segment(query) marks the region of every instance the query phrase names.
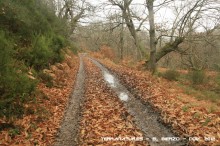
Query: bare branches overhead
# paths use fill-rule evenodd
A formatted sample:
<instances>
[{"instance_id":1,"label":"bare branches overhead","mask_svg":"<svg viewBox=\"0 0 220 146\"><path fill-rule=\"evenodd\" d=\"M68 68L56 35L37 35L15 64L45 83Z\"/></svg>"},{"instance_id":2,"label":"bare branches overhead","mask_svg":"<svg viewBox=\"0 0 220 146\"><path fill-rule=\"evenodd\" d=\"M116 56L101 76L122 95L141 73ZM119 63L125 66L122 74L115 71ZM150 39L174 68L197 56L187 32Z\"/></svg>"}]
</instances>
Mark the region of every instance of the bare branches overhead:
<instances>
[{"instance_id":1,"label":"bare branches overhead","mask_svg":"<svg viewBox=\"0 0 220 146\"><path fill-rule=\"evenodd\" d=\"M88 15L90 13L93 12L95 7L87 0L62 0L62 5L58 11L58 16L67 19L70 23L71 29L71 33L75 30L76 26L80 19L87 17ZM89 13L87 13L88 11Z\"/></svg>"}]
</instances>

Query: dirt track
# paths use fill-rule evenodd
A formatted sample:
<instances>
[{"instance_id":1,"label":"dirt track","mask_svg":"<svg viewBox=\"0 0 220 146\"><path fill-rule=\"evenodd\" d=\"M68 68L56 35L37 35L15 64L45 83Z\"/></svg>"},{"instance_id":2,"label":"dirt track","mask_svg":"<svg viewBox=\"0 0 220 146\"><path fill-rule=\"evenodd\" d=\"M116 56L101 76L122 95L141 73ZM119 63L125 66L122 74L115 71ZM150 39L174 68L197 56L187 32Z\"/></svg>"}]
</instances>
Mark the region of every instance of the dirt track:
<instances>
[{"instance_id":1,"label":"dirt track","mask_svg":"<svg viewBox=\"0 0 220 146\"><path fill-rule=\"evenodd\" d=\"M154 111L150 105L134 97L119 81L116 76L112 75L105 67L93 59L89 59L82 54L80 64L80 68L78 74L76 83L72 97L68 107L66 110L65 118L62 125L55 146L90 145L111 145L115 144L122 145L154 145L152 146L186 145L185 141L169 142L161 141L161 137L175 137L175 136L170 129L159 122L159 115ZM140 137L144 140L136 141L125 137ZM109 138L110 136L111 140L107 140L104 138ZM117 138L123 138L118 141ZM85 65L85 71L83 70Z\"/></svg>"},{"instance_id":2,"label":"dirt track","mask_svg":"<svg viewBox=\"0 0 220 146\"><path fill-rule=\"evenodd\" d=\"M55 143L55 146L74 146L78 145L79 128L79 124L81 117L80 115L81 111L81 104L83 100L84 90L84 84L85 76L83 63L82 58L82 56L80 56L80 65L76 81L73 92L70 99L68 106L66 109L63 121L60 129L58 133L58 136Z\"/></svg>"}]
</instances>

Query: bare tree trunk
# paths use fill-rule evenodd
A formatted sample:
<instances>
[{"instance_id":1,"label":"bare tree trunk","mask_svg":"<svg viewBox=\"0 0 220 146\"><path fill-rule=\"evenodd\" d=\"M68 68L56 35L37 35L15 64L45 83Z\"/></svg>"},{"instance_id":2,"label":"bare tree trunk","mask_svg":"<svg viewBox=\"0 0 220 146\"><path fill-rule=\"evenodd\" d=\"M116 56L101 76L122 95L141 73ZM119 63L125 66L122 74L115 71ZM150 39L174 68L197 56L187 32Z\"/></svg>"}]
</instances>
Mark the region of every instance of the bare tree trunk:
<instances>
[{"instance_id":1,"label":"bare tree trunk","mask_svg":"<svg viewBox=\"0 0 220 146\"><path fill-rule=\"evenodd\" d=\"M137 36L136 32L133 37L134 39L134 43L136 47L136 51L135 49L136 53L135 51L136 55L136 59L137 61L140 60L141 58L142 57L141 54L140 48L141 50L140 46L141 47L137 37ZM140 58L140 59L139 59L139 58Z\"/></svg>"},{"instance_id":2,"label":"bare tree trunk","mask_svg":"<svg viewBox=\"0 0 220 146\"><path fill-rule=\"evenodd\" d=\"M150 28L149 32L150 36L150 58L147 65L148 68L153 74L156 70L156 43L155 28L154 17L154 13L153 6L154 0L147 0L147 6L149 14L149 18Z\"/></svg>"},{"instance_id":3,"label":"bare tree trunk","mask_svg":"<svg viewBox=\"0 0 220 146\"><path fill-rule=\"evenodd\" d=\"M131 35L133 37L135 46L136 46L135 51L135 55L137 60L142 57L141 48L141 46L137 36L137 30L135 28L134 23L132 19L133 18L132 13L130 9L131 2L134 0L122 0L121 2L116 0L109 0L109 2L113 5L118 6L121 10L122 12L122 16L125 21L125 23L127 27L128 28ZM146 17L141 23L138 28L138 30L139 30L143 23L146 19Z\"/></svg>"},{"instance_id":4,"label":"bare tree trunk","mask_svg":"<svg viewBox=\"0 0 220 146\"><path fill-rule=\"evenodd\" d=\"M122 21L121 24L122 22L121 27L120 40L120 59L123 60L124 56L123 57L124 45L124 20L122 17L121 20Z\"/></svg>"}]
</instances>

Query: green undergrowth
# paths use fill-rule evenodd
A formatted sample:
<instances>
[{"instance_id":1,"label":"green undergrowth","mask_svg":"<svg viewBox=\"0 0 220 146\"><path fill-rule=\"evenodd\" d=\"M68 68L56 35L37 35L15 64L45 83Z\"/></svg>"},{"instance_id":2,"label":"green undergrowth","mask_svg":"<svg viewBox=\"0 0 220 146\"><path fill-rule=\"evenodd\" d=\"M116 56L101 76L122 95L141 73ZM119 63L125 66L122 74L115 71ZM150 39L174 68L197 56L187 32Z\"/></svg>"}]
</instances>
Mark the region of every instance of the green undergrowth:
<instances>
[{"instance_id":1,"label":"green undergrowth","mask_svg":"<svg viewBox=\"0 0 220 146\"><path fill-rule=\"evenodd\" d=\"M0 71L0 117L3 117L7 119L14 117L21 117L25 112L24 104L29 101L31 101L35 98L36 86L42 80L48 83L48 86L52 86L51 77L42 74L42 70L49 67L51 65L64 60L63 48L70 46L73 52L77 52L76 47L72 46L68 38L67 24L65 20L58 18L55 14L55 10L53 10L46 5L44 1L40 0L1 0L0 3ZM11 133L16 135L16 131Z\"/></svg>"},{"instance_id":2,"label":"green undergrowth","mask_svg":"<svg viewBox=\"0 0 220 146\"><path fill-rule=\"evenodd\" d=\"M159 72L156 74L160 77L162 77L170 81L177 81L178 85L183 89L186 94L191 95L195 97L199 100L207 100L212 102L216 104L219 104L220 102L220 74L219 72L217 76L208 76L206 72L204 71L190 71L187 73L181 73L175 70L168 70L164 72ZM187 108L182 109L185 111Z\"/></svg>"},{"instance_id":3,"label":"green undergrowth","mask_svg":"<svg viewBox=\"0 0 220 146\"><path fill-rule=\"evenodd\" d=\"M180 75L179 72L178 72L175 70L169 70L165 71L163 74L159 74L164 78L171 81L177 81Z\"/></svg>"}]
</instances>

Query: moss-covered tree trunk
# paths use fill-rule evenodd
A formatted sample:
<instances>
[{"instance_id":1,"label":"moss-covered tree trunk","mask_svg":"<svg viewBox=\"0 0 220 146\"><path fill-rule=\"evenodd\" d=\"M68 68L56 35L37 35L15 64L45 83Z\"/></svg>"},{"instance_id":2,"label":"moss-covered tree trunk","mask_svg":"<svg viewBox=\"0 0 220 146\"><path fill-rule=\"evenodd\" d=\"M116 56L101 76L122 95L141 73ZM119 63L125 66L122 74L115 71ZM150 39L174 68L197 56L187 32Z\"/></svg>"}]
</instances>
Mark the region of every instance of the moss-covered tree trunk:
<instances>
[{"instance_id":1,"label":"moss-covered tree trunk","mask_svg":"<svg viewBox=\"0 0 220 146\"><path fill-rule=\"evenodd\" d=\"M156 63L162 58L166 55L171 52L176 51L180 48L177 47L184 41L184 38L182 37L178 38L176 38L175 41L168 43L164 46L157 52L154 52L149 55L151 55L149 60L147 60L145 64L147 68L148 69L152 71L152 73L154 73L156 68ZM154 61L156 62L153 62Z\"/></svg>"},{"instance_id":2,"label":"moss-covered tree trunk","mask_svg":"<svg viewBox=\"0 0 220 146\"><path fill-rule=\"evenodd\" d=\"M155 59L156 63L157 62L163 57L169 53L173 51L177 51L178 50L178 46L183 42L184 38L180 37L181 38L176 38L175 41L171 42L172 43L167 43L166 45L162 47L160 51L156 52Z\"/></svg>"}]
</instances>

